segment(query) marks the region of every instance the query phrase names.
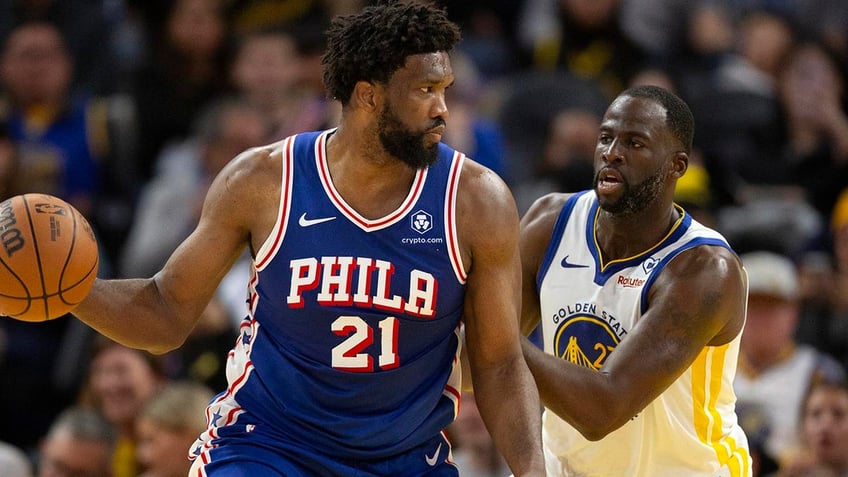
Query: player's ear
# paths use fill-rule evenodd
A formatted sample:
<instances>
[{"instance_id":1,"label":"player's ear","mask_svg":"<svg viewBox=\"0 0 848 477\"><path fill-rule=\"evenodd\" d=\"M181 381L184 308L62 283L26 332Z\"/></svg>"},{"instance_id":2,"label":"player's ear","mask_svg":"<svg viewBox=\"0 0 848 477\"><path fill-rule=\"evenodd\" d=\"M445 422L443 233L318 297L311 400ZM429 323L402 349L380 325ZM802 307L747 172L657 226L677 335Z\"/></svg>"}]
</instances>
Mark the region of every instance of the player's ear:
<instances>
[{"instance_id":1,"label":"player's ear","mask_svg":"<svg viewBox=\"0 0 848 477\"><path fill-rule=\"evenodd\" d=\"M358 81L354 87L351 99L354 106L371 111L377 110L377 88L375 84L367 81Z\"/></svg>"},{"instance_id":2,"label":"player's ear","mask_svg":"<svg viewBox=\"0 0 848 477\"><path fill-rule=\"evenodd\" d=\"M671 159L672 165L670 172L676 179L678 179L683 176L688 168L689 157L687 153L681 151L674 154L673 158Z\"/></svg>"}]
</instances>

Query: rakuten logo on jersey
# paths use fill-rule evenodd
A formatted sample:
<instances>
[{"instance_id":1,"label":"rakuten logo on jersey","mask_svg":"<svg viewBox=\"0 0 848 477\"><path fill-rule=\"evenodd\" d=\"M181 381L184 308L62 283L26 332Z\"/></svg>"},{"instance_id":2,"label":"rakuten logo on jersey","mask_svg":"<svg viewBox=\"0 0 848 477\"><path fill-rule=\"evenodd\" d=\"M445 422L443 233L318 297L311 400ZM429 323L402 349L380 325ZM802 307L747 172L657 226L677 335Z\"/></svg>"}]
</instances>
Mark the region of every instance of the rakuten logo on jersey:
<instances>
[{"instance_id":1,"label":"rakuten logo on jersey","mask_svg":"<svg viewBox=\"0 0 848 477\"><path fill-rule=\"evenodd\" d=\"M617 285L627 288L635 288L643 286L646 280L641 278L627 277L619 275L617 279Z\"/></svg>"}]
</instances>

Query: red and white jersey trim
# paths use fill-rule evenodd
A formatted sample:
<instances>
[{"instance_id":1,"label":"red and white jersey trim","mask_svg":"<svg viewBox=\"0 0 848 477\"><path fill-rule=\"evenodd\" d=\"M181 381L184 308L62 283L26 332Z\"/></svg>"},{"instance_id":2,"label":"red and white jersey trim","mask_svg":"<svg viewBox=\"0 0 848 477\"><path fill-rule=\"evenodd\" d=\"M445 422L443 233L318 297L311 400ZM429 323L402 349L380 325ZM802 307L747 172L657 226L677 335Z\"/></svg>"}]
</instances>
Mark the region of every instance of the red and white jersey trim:
<instances>
[{"instance_id":1,"label":"red and white jersey trim","mask_svg":"<svg viewBox=\"0 0 848 477\"><path fill-rule=\"evenodd\" d=\"M466 156L459 152L455 152L448 179L448 185L446 190L444 218L445 216L445 228L446 238L448 242L448 253L455 273L459 282L465 284L467 279L467 275L463 265L457 231L456 212L456 205L458 190L459 179Z\"/></svg>"},{"instance_id":2,"label":"red and white jersey trim","mask_svg":"<svg viewBox=\"0 0 848 477\"><path fill-rule=\"evenodd\" d=\"M293 151L295 136L291 136L283 140L281 151L282 156L281 165L282 172L281 177L281 195L277 219L271 233L258 251L254 263L258 272L265 268L279 249L286 231L291 206L293 171Z\"/></svg>"},{"instance_id":3,"label":"red and white jersey trim","mask_svg":"<svg viewBox=\"0 0 848 477\"><path fill-rule=\"evenodd\" d=\"M367 219L354 210L341 196L332 182L326 158L326 140L331 130L320 135L315 145L315 153L316 163L322 185L329 199L342 214L364 231L368 232L383 229L396 223L410 213L421 194L427 175L427 169L421 169L417 171L408 195L397 209L384 217L376 219Z\"/></svg>"}]
</instances>

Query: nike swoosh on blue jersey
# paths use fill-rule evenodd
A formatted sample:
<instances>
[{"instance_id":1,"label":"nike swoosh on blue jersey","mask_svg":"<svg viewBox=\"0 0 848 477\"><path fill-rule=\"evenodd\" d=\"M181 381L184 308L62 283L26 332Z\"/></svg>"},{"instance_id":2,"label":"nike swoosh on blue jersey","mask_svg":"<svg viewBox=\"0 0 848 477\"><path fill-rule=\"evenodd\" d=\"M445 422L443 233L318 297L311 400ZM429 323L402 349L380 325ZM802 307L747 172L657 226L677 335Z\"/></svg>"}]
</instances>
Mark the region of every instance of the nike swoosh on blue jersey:
<instances>
[{"instance_id":1,"label":"nike swoosh on blue jersey","mask_svg":"<svg viewBox=\"0 0 848 477\"><path fill-rule=\"evenodd\" d=\"M306 213L305 213L299 217L298 224L302 227L307 227L318 224L333 220L337 217L336 216L313 219L306 219Z\"/></svg>"},{"instance_id":2,"label":"nike swoosh on blue jersey","mask_svg":"<svg viewBox=\"0 0 848 477\"><path fill-rule=\"evenodd\" d=\"M442 443L439 443L439 445L436 450L432 456L429 456L425 454L425 461L426 461L428 465L432 467L436 465L442 446Z\"/></svg>"},{"instance_id":3,"label":"nike swoosh on blue jersey","mask_svg":"<svg viewBox=\"0 0 848 477\"><path fill-rule=\"evenodd\" d=\"M589 266L590 265L573 264L575 263L568 262L568 255L566 255L562 260L560 265L564 268L588 268Z\"/></svg>"}]
</instances>

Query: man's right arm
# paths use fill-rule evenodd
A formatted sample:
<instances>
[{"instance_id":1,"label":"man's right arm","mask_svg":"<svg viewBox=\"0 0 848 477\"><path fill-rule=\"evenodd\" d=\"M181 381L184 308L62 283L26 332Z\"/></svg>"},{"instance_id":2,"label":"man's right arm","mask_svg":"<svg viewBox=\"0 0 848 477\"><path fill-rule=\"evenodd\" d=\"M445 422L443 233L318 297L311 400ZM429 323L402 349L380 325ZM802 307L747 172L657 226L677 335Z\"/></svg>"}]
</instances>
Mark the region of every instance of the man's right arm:
<instances>
[{"instance_id":1,"label":"man's right arm","mask_svg":"<svg viewBox=\"0 0 848 477\"><path fill-rule=\"evenodd\" d=\"M682 252L666 265L649 292L648 309L608 358L599 372L543 352L525 340L523 344L524 355L537 383L542 401L546 407L568 422L590 440L600 439L629 421L677 379L707 346L719 346L727 343L740 333L745 317L745 290L744 273L737 257L724 247L705 245Z\"/></svg>"},{"instance_id":2,"label":"man's right arm","mask_svg":"<svg viewBox=\"0 0 848 477\"><path fill-rule=\"evenodd\" d=\"M89 296L72 312L81 320L99 332L125 345L158 353L164 353L181 345L192 329L215 292L220 281L249 243L251 228L248 221L253 219L244 212L254 210L255 204L260 203L258 181L262 185L273 180L262 176L261 155L268 155L267 148L244 154L229 164L218 176L209 189L198 226L186 240L176 249L162 269L149 279L96 280Z\"/></svg>"},{"instance_id":3,"label":"man's right arm","mask_svg":"<svg viewBox=\"0 0 848 477\"><path fill-rule=\"evenodd\" d=\"M560 211L569 195L554 193L538 198L521 219L519 245L521 258L522 276L522 298L520 318L520 330L523 336L529 336L540 323L540 307L538 291L536 285L536 278L551 238L554 226Z\"/></svg>"}]
</instances>

